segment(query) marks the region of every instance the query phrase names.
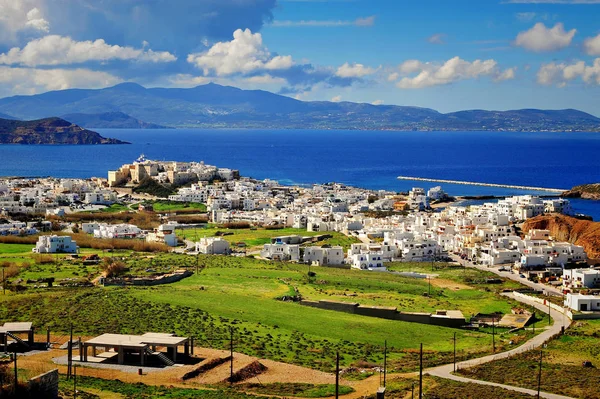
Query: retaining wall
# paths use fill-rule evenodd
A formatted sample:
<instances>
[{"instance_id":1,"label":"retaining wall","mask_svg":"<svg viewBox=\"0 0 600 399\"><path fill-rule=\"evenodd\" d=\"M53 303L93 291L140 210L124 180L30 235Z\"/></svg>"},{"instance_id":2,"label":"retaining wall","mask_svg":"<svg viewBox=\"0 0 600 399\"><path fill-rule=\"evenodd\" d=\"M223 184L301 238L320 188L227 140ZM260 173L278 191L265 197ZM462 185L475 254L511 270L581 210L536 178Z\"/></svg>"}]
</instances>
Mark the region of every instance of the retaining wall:
<instances>
[{"instance_id":1,"label":"retaining wall","mask_svg":"<svg viewBox=\"0 0 600 399\"><path fill-rule=\"evenodd\" d=\"M59 380L58 368L32 378L28 382L28 390L30 394L34 394L36 398L46 398L51 399L58 398Z\"/></svg>"}]
</instances>

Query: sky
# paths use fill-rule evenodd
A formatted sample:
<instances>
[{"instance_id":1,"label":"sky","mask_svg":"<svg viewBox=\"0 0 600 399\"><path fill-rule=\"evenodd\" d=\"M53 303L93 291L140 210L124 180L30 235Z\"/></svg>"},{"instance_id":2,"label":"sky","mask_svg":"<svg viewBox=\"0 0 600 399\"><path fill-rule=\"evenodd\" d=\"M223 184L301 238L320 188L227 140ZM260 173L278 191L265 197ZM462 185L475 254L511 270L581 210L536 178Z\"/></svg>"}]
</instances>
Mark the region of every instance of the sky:
<instances>
[{"instance_id":1,"label":"sky","mask_svg":"<svg viewBox=\"0 0 600 399\"><path fill-rule=\"evenodd\" d=\"M555 109L574 108L600 116L600 0L172 0L0 0L0 96L25 95L72 88L103 88L130 80L148 87L192 87L211 82L248 89L262 89L306 101L345 101L426 107L448 112L466 109L490 109L499 110L529 108Z\"/></svg>"}]
</instances>

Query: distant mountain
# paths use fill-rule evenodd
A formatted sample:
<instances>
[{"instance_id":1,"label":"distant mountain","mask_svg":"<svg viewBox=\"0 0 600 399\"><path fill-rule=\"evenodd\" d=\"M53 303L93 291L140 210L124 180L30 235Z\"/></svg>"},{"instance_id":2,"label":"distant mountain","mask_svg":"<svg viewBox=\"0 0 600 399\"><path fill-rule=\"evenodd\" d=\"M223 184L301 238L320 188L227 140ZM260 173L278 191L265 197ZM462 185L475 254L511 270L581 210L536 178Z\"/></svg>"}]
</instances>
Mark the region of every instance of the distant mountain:
<instances>
[{"instance_id":1,"label":"distant mountain","mask_svg":"<svg viewBox=\"0 0 600 399\"><path fill-rule=\"evenodd\" d=\"M76 113L60 116L64 119L86 128L123 128L146 129L163 129L168 127L152 123L148 123L132 117L122 112L106 112L97 114Z\"/></svg>"},{"instance_id":2,"label":"distant mountain","mask_svg":"<svg viewBox=\"0 0 600 399\"><path fill-rule=\"evenodd\" d=\"M54 117L39 120L25 121L21 121L5 119L0 119L0 144L128 144L119 140L103 137L97 133L80 127L62 119Z\"/></svg>"},{"instance_id":3,"label":"distant mountain","mask_svg":"<svg viewBox=\"0 0 600 399\"><path fill-rule=\"evenodd\" d=\"M17 96L0 99L0 111L24 119L41 118L56 115L122 113L135 119L155 124L177 127L198 127L211 128L234 127L244 128L406 130L499 130L522 131L600 131L600 119L578 110L539 110L529 109L510 111L495 111L473 110L443 114L431 109L406 106L379 105L345 102L305 102L261 90L243 90L232 87L209 84L187 89L175 88L145 88L135 83L125 83L102 89L74 89L50 92L29 96Z\"/></svg>"},{"instance_id":4,"label":"distant mountain","mask_svg":"<svg viewBox=\"0 0 600 399\"><path fill-rule=\"evenodd\" d=\"M0 113L0 119L17 120L17 118L13 117L13 116L2 113Z\"/></svg>"}]
</instances>

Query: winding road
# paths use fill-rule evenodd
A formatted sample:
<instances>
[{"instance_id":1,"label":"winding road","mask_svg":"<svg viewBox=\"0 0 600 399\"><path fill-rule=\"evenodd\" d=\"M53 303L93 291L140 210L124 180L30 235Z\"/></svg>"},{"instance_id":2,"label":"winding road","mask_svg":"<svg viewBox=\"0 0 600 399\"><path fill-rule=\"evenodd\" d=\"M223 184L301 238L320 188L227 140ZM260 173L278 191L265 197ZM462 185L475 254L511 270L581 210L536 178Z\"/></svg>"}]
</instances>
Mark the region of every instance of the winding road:
<instances>
[{"instance_id":1,"label":"winding road","mask_svg":"<svg viewBox=\"0 0 600 399\"><path fill-rule=\"evenodd\" d=\"M522 345L514 349L496 354L457 363L455 368L459 369L472 367L493 361L506 358L541 347L544 343L561 333L562 329L566 329L570 326L571 320L562 313L538 303L524 298L518 298L511 294L505 294L516 300L529 306L533 306L547 314L550 309L550 315L554 322L551 326L547 327L543 332L532 338ZM463 377L452 374L454 370L454 364L444 365L424 370L424 373L434 376L461 382L494 386L510 390L537 396L537 390L473 379ZM493 268L473 264L469 262L459 261L463 265L495 273L503 277L507 277L522 283L527 283L526 285L536 289L544 291L551 294L561 294L559 290L540 284L531 282L509 273L499 271ZM544 392L540 392L540 397L551 399L573 399L566 396Z\"/></svg>"}]
</instances>

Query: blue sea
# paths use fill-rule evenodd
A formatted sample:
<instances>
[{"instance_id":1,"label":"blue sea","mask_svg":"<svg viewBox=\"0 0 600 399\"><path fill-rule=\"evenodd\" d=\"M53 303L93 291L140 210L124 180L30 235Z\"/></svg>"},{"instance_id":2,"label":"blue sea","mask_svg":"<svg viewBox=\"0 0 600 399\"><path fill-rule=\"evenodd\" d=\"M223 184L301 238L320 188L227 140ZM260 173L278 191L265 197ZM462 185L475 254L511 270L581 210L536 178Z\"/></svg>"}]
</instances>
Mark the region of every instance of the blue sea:
<instances>
[{"instance_id":1,"label":"blue sea","mask_svg":"<svg viewBox=\"0 0 600 399\"><path fill-rule=\"evenodd\" d=\"M80 146L42 146L0 145L1 175L7 176L106 177L107 171L131 162L143 153L148 159L190 161L204 161L209 164L237 169L245 176L277 179L283 184L303 184L337 182L373 189L407 191L414 186L428 188L439 184L425 182L403 181L396 179L398 175L444 179L564 189L580 184L600 181L600 133L443 132L347 131L321 130L206 130L198 129L156 130L126 129L95 129L104 136L129 141L132 145ZM501 195L530 194L546 195L554 193L465 185L442 184L443 188L452 195ZM600 220L600 201L573 200L575 211L593 216L595 220Z\"/></svg>"}]
</instances>

